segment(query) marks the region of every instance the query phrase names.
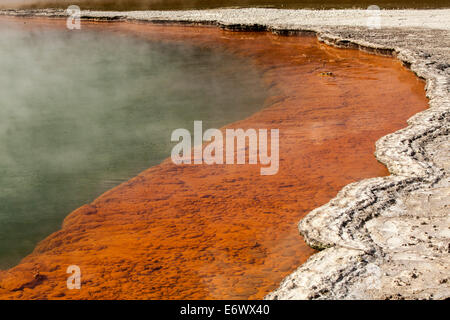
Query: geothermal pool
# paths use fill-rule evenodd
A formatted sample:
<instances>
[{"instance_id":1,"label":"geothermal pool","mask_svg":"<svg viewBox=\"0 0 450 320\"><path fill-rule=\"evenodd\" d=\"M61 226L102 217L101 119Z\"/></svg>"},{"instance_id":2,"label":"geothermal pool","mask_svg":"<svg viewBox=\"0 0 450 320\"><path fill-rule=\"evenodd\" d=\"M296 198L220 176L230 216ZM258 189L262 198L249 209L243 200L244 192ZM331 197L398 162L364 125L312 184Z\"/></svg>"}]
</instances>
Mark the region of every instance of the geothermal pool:
<instances>
[{"instance_id":1,"label":"geothermal pool","mask_svg":"<svg viewBox=\"0 0 450 320\"><path fill-rule=\"evenodd\" d=\"M309 211L329 201L346 184L366 178L388 174L386 168L374 159L375 141L384 135L405 127L407 118L427 107L423 83L395 59L371 55L354 50L341 50L319 43L315 37L283 37L264 32L231 32L212 27L167 26L125 23L84 23L80 35L64 31L65 20L9 20L22 30L2 35L13 39L25 49L1 61L23 59L39 48L37 57L19 66L12 62L2 65L25 93L31 90L35 95L22 95L18 89L2 82L7 98L11 109L4 115L24 120L24 136L16 125L16 137L0 141L25 160L4 162L2 172L21 177L15 182L16 190L3 197L12 204L1 219L18 222L32 230L42 228L39 235L27 232L19 224L9 227L11 243L29 243L16 257L30 250L38 239L54 231L14 268L0 274L0 298L99 299L198 299L203 298L234 299L259 299L278 286L281 280L315 252L301 240L295 224ZM193 120L204 120L204 127L280 129L280 166L277 175L261 177L259 166L233 165L174 165L168 158L171 145L151 141L168 141L173 128L192 128ZM83 289L68 291L66 287L66 267L77 264L82 270ZM90 203L99 193L140 172L138 176L112 189ZM57 225L72 207L81 207L65 218L62 228ZM53 215L48 228L42 215ZM14 256L6 245L3 258ZM52 47L51 62L43 56ZM48 175L26 174L35 169ZM57 85L66 86L64 90L52 90ZM67 184L74 186L71 192L65 190Z\"/></svg>"},{"instance_id":2,"label":"geothermal pool","mask_svg":"<svg viewBox=\"0 0 450 320\"><path fill-rule=\"evenodd\" d=\"M3 19L0 23L0 171L0 269L10 267L33 250L37 242L58 229L67 214L122 182L126 181L145 169L159 163L171 153L170 134L176 128L190 128L194 120L202 119L208 127L219 127L250 115L262 107L266 94L258 70L240 59L213 48L203 48L186 43L171 44L154 41L144 41L110 32L103 33L99 30L88 30L80 33L26 26Z\"/></svg>"}]
</instances>

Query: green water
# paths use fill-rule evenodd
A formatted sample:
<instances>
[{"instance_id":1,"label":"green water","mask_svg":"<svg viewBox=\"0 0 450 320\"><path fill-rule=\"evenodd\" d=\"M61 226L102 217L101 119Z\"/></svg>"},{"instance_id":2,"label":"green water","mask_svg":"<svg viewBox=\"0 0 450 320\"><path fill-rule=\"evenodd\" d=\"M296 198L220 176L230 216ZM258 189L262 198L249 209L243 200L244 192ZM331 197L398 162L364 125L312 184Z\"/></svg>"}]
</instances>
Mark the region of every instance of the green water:
<instances>
[{"instance_id":1,"label":"green water","mask_svg":"<svg viewBox=\"0 0 450 320\"><path fill-rule=\"evenodd\" d=\"M171 132L178 127L193 130L193 120L203 120L205 128L219 127L252 114L262 106L266 95L259 74L245 61L216 50L184 45L154 43L114 34L85 31L78 32L62 31L30 32L0 25L0 268L7 268L17 263L35 247L36 243L58 229L64 217L73 210L91 201L104 192L168 157L174 144L170 142Z\"/></svg>"},{"instance_id":2,"label":"green water","mask_svg":"<svg viewBox=\"0 0 450 320\"><path fill-rule=\"evenodd\" d=\"M326 9L360 8L364 9L371 5L377 5L382 9L405 8L450 8L450 0L343 0L256 0L6 0L5 6L12 7L16 7L24 4L28 7L42 8L49 7L56 7L65 8L69 5L78 5L83 9L110 10L171 10L194 9L201 9L225 7L266 7L296 9L303 8Z\"/></svg>"}]
</instances>

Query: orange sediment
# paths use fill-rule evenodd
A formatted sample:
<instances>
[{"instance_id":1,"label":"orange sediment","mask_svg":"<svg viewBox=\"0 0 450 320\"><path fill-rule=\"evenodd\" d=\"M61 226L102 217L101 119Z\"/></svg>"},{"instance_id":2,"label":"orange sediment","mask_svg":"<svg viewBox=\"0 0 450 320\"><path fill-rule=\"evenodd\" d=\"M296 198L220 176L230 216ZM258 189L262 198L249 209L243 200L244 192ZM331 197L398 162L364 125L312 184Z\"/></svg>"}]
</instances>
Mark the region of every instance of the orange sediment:
<instances>
[{"instance_id":1,"label":"orange sediment","mask_svg":"<svg viewBox=\"0 0 450 320\"><path fill-rule=\"evenodd\" d=\"M271 176L260 176L260 165L175 165L169 160L144 172L137 177L104 194L91 204L83 206L67 217L62 228L40 243L35 250L16 267L0 273L0 298L97 299L260 299L277 287L280 281L315 252L302 241L297 229L297 222L311 210L326 203L345 185L365 178L388 175L388 171L374 157L376 139L406 126L407 118L428 107L423 84L396 59L371 55L354 50L341 50L319 43L315 37L281 37L269 33L231 32L216 28L122 23L84 24L86 28L137 35L145 39L161 41L184 41L207 47L216 47L247 59L262 71L270 96L259 112L225 128L251 128L280 129L280 166L278 174ZM68 290L66 269L70 265L79 265L82 272L82 290ZM63 27L64 21L33 20L28 23Z\"/></svg>"}]
</instances>

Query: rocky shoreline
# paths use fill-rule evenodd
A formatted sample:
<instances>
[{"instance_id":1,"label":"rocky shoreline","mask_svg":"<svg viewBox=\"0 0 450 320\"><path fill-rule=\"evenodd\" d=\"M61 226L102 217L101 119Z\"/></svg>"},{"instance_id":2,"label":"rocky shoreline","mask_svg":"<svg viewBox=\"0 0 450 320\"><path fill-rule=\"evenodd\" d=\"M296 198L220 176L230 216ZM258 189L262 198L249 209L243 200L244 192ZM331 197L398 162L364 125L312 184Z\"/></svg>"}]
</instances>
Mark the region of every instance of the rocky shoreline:
<instances>
[{"instance_id":1,"label":"rocky shoreline","mask_svg":"<svg viewBox=\"0 0 450 320\"><path fill-rule=\"evenodd\" d=\"M395 56L427 83L426 89L430 108L409 119L408 127L380 139L376 146L376 158L387 166L392 175L386 177L369 179L348 185L329 203L311 212L299 223L299 230L309 245L322 251L312 257L284 280L277 290L268 295L266 299L442 299L450 297L450 219L448 215L450 202L450 143L449 139L450 119L450 10L409 10L381 11L381 29L368 29L365 25L368 15L365 10L340 10L324 11L257 9L230 9L223 10L160 12L155 11L133 12L82 12L82 19L203 24L210 24L233 30L265 30L284 35L307 32L316 34L319 39L328 44ZM66 12L59 10L16 11L17 10L0 11L0 15L66 17Z\"/></svg>"}]
</instances>

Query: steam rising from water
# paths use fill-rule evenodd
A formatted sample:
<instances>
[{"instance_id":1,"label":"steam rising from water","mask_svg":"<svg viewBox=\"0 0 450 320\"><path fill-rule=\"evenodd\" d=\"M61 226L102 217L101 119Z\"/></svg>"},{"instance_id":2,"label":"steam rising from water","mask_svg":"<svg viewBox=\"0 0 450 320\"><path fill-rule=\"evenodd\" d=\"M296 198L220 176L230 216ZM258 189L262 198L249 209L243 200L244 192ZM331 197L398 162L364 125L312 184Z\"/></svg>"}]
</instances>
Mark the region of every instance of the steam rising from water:
<instances>
[{"instance_id":1,"label":"steam rising from water","mask_svg":"<svg viewBox=\"0 0 450 320\"><path fill-rule=\"evenodd\" d=\"M103 192L168 157L171 149L170 134L175 128L190 128L194 120L202 119L207 127L218 127L249 115L263 105L265 93L260 83L259 76L247 63L217 51L202 49L187 45L152 43L121 35L86 31L77 32L49 30L26 31L0 21L0 150L0 268L11 266L32 250L38 241L59 228L62 219L73 210L97 197Z\"/></svg>"}]
</instances>

